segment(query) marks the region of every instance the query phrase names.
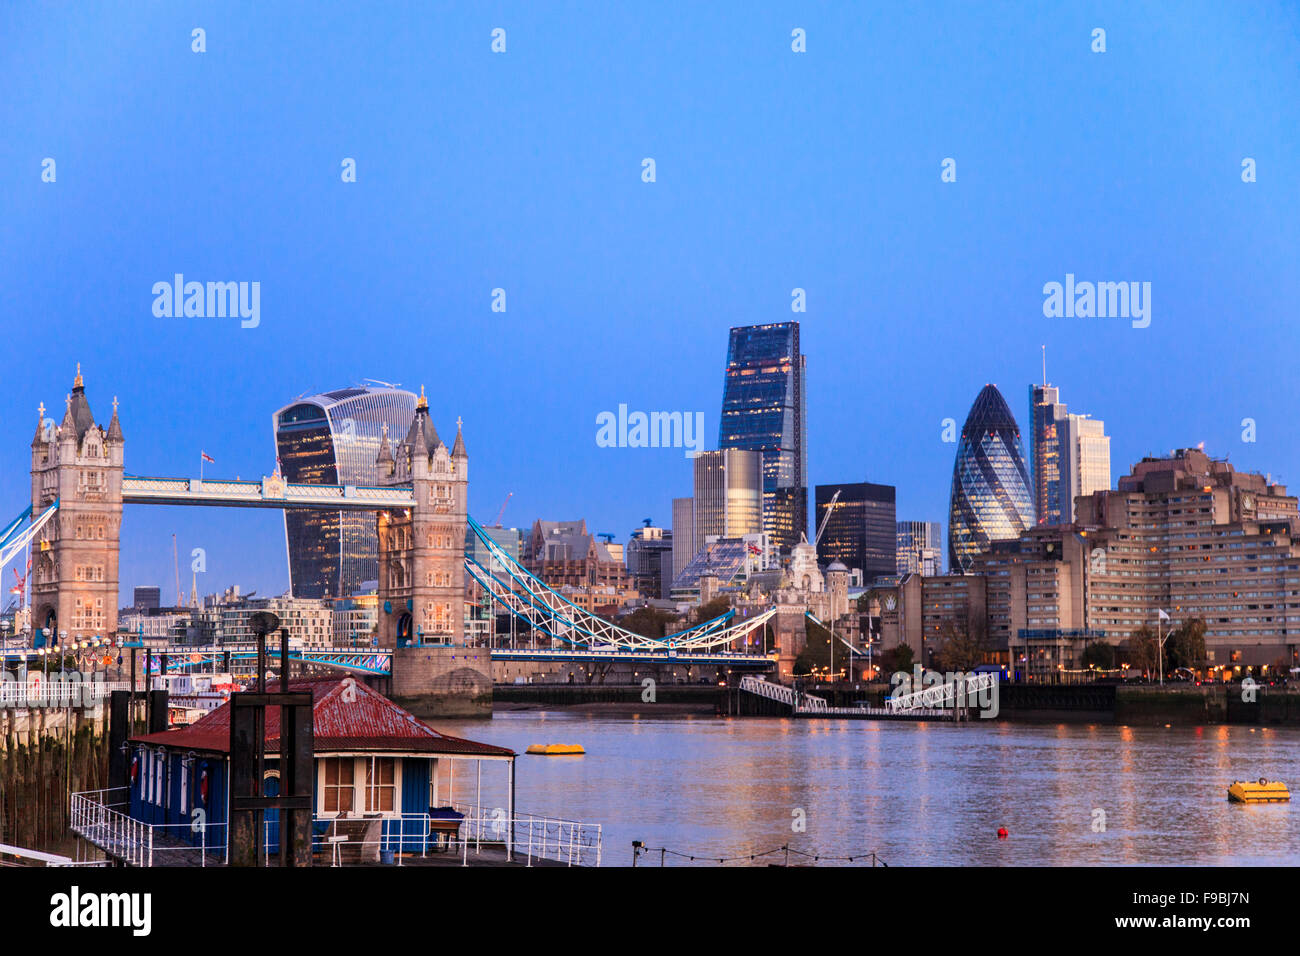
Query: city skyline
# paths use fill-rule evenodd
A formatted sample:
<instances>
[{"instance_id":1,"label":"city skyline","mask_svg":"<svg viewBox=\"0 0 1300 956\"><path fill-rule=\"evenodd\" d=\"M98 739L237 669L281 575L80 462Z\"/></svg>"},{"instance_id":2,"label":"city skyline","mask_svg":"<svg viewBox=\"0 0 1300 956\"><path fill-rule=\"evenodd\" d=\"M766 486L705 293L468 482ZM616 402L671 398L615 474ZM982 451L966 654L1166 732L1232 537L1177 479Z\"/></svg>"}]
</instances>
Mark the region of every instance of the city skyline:
<instances>
[{"instance_id":1,"label":"city skyline","mask_svg":"<svg viewBox=\"0 0 1300 956\"><path fill-rule=\"evenodd\" d=\"M945 522L952 445L943 443L943 420L961 420L974 390L992 380L1019 404L1046 343L1062 394L1106 423L1115 471L1147 454L1200 444L1242 468L1293 477L1300 458L1284 412L1300 395L1290 377L1266 375L1248 341L1284 350L1297 336L1287 317L1300 291L1300 201L1284 175L1300 122L1300 79L1257 51L1295 28L1295 10L1267 9L1249 23L1206 4L1194 14L1107 10L1108 52L1089 51L1090 10L990 18L952 9L937 35L923 10L878 10L869 26L844 11L802 15L809 53L791 57L786 13L687 10L669 26L623 10L599 23L558 25L538 10L510 10L511 52L493 58L480 18L467 11L339 15L308 48L284 43L297 23L285 13L249 6L210 12L208 53L190 52L188 14L144 9L133 23L96 9L78 15L14 5L0 11L0 29L26 37L0 155L6 202L0 270L11 349L42 360L16 363L0 402L0 441L27 446L37 400L60 407L74 363L83 361L97 409L119 396L132 472L194 475L203 449L210 477L270 473L265 417L288 396L372 377L427 388L436 421L466 420L476 453L470 513L489 520L512 491L504 522L518 527L546 515L584 515L594 530L625 537L647 517L668 527L682 449L598 447L596 415L614 408L702 412L711 435L722 396L717 374L730 326L798 320L812 370L807 393L809 485L867 473L898 488L898 514ZM279 515L164 509L126 516L120 582L172 586L172 539L207 553L205 594L235 582L265 595L288 588ZM260 283L260 323L153 315L153 285L175 277ZM1043 285L1070 277L1151 282L1147 328L1114 318L1048 318ZM15 513L28 495L12 454L0 490ZM169 108L172 94L187 96L220 130ZM105 39L71 57L64 39L75 28ZM361 67L376 48L393 67L382 79ZM148 76L120 76L126 60L154 64ZM449 37L435 59L413 37ZM480 108L484 90L507 107L488 118ZM37 82L43 62L61 73L57 88ZM356 159L357 182L340 181L340 162ZM57 161L57 181L41 182L43 158ZM657 160L656 182L641 180L643 158ZM1242 182L1242 159L1258 163L1257 181ZM1193 66L1205 55L1222 65L1211 76ZM495 288L506 290L508 311L492 312ZM940 179L947 157L956 160L956 181ZM1216 384L1189 390L1192 369ZM691 38L670 57L660 52L678 36ZM272 71L287 56L295 81Z\"/></svg>"},{"instance_id":2,"label":"city skyline","mask_svg":"<svg viewBox=\"0 0 1300 956\"><path fill-rule=\"evenodd\" d=\"M256 592L262 596L288 594L292 591L288 582L280 589L264 589L260 587L254 586L254 582L242 579L237 576L229 580L212 577L205 583L201 578L197 582L197 592L200 600L206 596L219 595L227 588L233 585L241 589L246 593ZM119 581L119 590L121 597L118 605L123 608L130 607L133 603L133 591L138 588L160 587L164 595L167 593L167 587L168 579L164 577L157 581L141 580L129 580L123 575ZM1176 444L1162 450L1153 449L1132 460L1136 463L1149 456L1154 456L1158 457L1181 449L1193 447L1187 444ZM924 520L930 523L938 524L942 530L944 542L944 549L947 550L950 531L949 522L945 516L944 520L929 522L929 518ZM1281 481L1281 476L1265 468L1255 468L1251 466L1243 466L1242 470L1250 473L1257 472L1270 477L1274 480ZM527 529L541 516L533 516L526 521L519 523L504 522L504 527L516 529ZM188 509L178 508L174 509L166 508L151 508L149 509L134 509L127 514L142 514L146 512L169 511L174 510L181 514L185 514ZM123 522L123 566L130 564L127 556L128 540L125 530L130 524L129 518ZM1028 442L1022 440L1024 455L1024 462L1027 472L1029 469L1029 456L1027 448ZM1212 459L1230 461L1230 456L1222 456L1215 454L1215 449L1209 449L1207 453ZM984 395L990 388L996 389L995 385L985 385L974 405L979 406ZM283 542L285 531L284 519L282 516L277 523L279 527L279 533ZM632 528L626 536L616 535L617 539L621 540L625 537L630 540L640 528ZM303 399L293 401L282 408L281 412L296 407ZM281 564L287 565L289 556L287 552L281 551ZM816 518L818 523L821 518L821 511L818 507ZM260 477L260 475L243 475L244 479ZM834 489L841 486L831 485L823 485L824 488ZM1031 382L1029 387L1031 392L1038 386ZM1032 480L1027 490L1033 496ZM184 596L188 602L190 592L186 589ZM231 513L237 514L240 512L230 509L222 509ZM948 465L949 478L951 479L952 466ZM178 475L171 477L194 477L191 475ZM955 566L947 573L957 573ZM951 511L951 488L948 503ZM977 409L973 405L970 414L974 414ZM672 465L668 465L668 473L672 473ZM948 450L954 449L954 445L947 445ZM79 370L76 377L81 380L81 374ZM824 558L823 563L828 562L831 558ZM671 520L666 523L671 530ZM128 466L127 474L133 473ZM132 596L132 600L125 599L128 595ZM1005 411L1010 412L1010 408L1006 407ZM810 492L818 487L814 485ZM681 498L671 499L676 502ZM942 554L939 562L942 564ZM1110 487L1114 487L1113 480ZM717 455L716 451L711 454ZM357 391L362 387L358 386ZM710 453L706 452L705 457ZM1006 404L1004 399L1002 404ZM290 512L285 512L286 516ZM168 603L164 601L164 606Z\"/></svg>"},{"instance_id":3,"label":"city skyline","mask_svg":"<svg viewBox=\"0 0 1300 956\"><path fill-rule=\"evenodd\" d=\"M306 902L344 900L350 887L508 868L552 883L590 868L698 882L720 869L869 868L886 904L936 887L936 867L998 868L981 892L1020 936L1069 923L1128 937L1174 928L1233 942L1286 917L1270 867L1300 865L1294 798L1300 741L1300 383L1287 369L1300 293L1300 2L1061 0L672 4L434 0L59 4L0 2L0 315L10 356L0 397L0 495L0 866L21 867L24 926L170 941L201 924L187 872L238 882L254 869L287 886L326 868L337 885ZM322 914L269 909L301 938L376 937L422 913ZM1105 867L1108 886L1076 919L1051 909L1044 874ZM269 921L234 903L242 937ZM1187 881L1193 865L1231 881Z\"/></svg>"}]
</instances>

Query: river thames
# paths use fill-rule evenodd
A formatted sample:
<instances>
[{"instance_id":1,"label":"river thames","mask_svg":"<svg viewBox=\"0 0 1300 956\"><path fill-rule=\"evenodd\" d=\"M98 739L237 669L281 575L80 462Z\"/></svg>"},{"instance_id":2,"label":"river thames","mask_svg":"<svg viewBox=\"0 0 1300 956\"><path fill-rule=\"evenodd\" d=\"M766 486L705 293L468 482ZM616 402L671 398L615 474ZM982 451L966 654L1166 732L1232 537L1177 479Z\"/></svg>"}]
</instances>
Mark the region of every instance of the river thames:
<instances>
[{"instance_id":1,"label":"river thames","mask_svg":"<svg viewBox=\"0 0 1300 956\"><path fill-rule=\"evenodd\" d=\"M875 850L888 865L1279 865L1300 863L1300 813L1290 804L1244 806L1228 803L1225 789L1235 779L1276 778L1300 787L1300 728L1229 726L1124 727L1096 724L969 723L965 724L598 714L560 711L509 711L482 721L430 721L438 730L523 750L533 743L581 743L588 753L575 757L521 756L518 761L517 803L519 810L603 825L604 865L629 865L632 840L701 857L742 857L786 844L809 853L845 857ZM484 806L505 806L500 774L484 771ZM652 852L638 865L659 865L660 855ZM473 802L473 793L458 787L457 800ZM668 865L691 864L669 856Z\"/></svg>"}]
</instances>

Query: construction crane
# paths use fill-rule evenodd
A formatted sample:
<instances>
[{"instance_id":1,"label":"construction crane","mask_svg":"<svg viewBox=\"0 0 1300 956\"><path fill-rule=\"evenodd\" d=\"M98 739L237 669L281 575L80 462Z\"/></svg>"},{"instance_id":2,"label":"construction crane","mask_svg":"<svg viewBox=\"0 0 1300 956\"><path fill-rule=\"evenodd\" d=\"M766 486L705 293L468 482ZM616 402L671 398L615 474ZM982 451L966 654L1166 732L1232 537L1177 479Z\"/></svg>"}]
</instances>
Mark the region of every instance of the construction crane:
<instances>
[{"instance_id":1,"label":"construction crane","mask_svg":"<svg viewBox=\"0 0 1300 956\"><path fill-rule=\"evenodd\" d=\"M493 526L496 527L502 527L502 521L504 513L509 501L513 497L513 492L509 492L499 511Z\"/></svg>"},{"instance_id":2,"label":"construction crane","mask_svg":"<svg viewBox=\"0 0 1300 956\"><path fill-rule=\"evenodd\" d=\"M843 489L837 489L827 506L826 511L816 533L813 544L815 549L819 544L820 540L823 535L833 510L837 503Z\"/></svg>"},{"instance_id":3,"label":"construction crane","mask_svg":"<svg viewBox=\"0 0 1300 956\"><path fill-rule=\"evenodd\" d=\"M595 536L605 539L606 544L611 544L616 536L612 533L599 533Z\"/></svg>"},{"instance_id":4,"label":"construction crane","mask_svg":"<svg viewBox=\"0 0 1300 956\"><path fill-rule=\"evenodd\" d=\"M25 572L20 576L16 568L11 569L16 579L16 585L10 589L11 593L17 595L21 607L26 591L26 586L31 567L30 557L27 563Z\"/></svg>"}]
</instances>

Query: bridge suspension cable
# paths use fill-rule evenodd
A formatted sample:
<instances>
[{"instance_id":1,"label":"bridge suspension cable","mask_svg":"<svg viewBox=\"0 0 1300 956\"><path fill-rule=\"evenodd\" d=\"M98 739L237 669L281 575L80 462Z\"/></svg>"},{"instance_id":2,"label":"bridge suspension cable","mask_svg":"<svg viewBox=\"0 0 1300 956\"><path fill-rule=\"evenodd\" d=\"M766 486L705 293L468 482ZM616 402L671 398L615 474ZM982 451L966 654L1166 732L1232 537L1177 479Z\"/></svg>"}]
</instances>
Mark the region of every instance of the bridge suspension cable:
<instances>
[{"instance_id":1,"label":"bridge suspension cable","mask_svg":"<svg viewBox=\"0 0 1300 956\"><path fill-rule=\"evenodd\" d=\"M499 546L473 518L468 518L469 527L490 554L491 571L467 554L465 569L489 596L531 627L574 646L592 647L603 645L625 650L701 650L726 646L744 638L766 623L775 613L775 607L753 617L736 621L734 609L686 630L659 638L647 637L622 627L581 608L525 568Z\"/></svg>"},{"instance_id":2,"label":"bridge suspension cable","mask_svg":"<svg viewBox=\"0 0 1300 956\"><path fill-rule=\"evenodd\" d=\"M33 509L29 506L0 533L0 571L17 554L31 542L53 515L60 505L58 498L25 529L21 524L32 515Z\"/></svg>"}]
</instances>

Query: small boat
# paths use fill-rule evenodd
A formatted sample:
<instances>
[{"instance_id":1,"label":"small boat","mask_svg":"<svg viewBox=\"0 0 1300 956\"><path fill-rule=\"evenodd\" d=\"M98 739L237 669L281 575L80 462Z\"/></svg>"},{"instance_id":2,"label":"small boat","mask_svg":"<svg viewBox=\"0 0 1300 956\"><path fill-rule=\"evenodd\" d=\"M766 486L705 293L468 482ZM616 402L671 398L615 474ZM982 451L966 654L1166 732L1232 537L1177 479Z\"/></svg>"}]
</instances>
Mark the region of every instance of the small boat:
<instances>
[{"instance_id":1,"label":"small boat","mask_svg":"<svg viewBox=\"0 0 1300 956\"><path fill-rule=\"evenodd\" d=\"M1285 783L1278 781L1269 781L1262 777L1255 781L1234 781L1228 789L1228 796L1231 801L1246 803L1277 802L1285 802L1290 800L1289 789Z\"/></svg>"},{"instance_id":2,"label":"small boat","mask_svg":"<svg viewBox=\"0 0 1300 956\"><path fill-rule=\"evenodd\" d=\"M525 753L537 755L584 755L585 751L582 745L570 744L551 744L547 745L535 744L528 746Z\"/></svg>"}]
</instances>

